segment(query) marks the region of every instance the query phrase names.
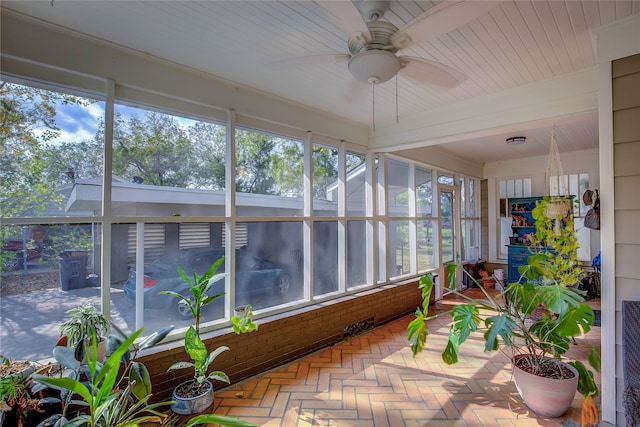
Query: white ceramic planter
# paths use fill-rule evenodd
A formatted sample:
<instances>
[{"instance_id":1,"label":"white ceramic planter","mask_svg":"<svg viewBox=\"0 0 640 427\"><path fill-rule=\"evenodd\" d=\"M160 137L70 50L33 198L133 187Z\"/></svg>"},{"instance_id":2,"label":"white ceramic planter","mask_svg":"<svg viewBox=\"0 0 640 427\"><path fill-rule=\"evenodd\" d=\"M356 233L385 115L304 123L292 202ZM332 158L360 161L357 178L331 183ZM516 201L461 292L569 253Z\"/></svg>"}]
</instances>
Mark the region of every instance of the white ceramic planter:
<instances>
[{"instance_id":1,"label":"white ceramic planter","mask_svg":"<svg viewBox=\"0 0 640 427\"><path fill-rule=\"evenodd\" d=\"M565 368L575 373L574 378L568 379L559 379L547 378L534 375L520 369L513 363L513 376L517 389L525 404L538 415L555 418L561 416L568 410L572 403L577 390L578 380L578 373L576 369L565 363ZM528 357L525 355L520 355L516 357Z\"/></svg>"}]
</instances>

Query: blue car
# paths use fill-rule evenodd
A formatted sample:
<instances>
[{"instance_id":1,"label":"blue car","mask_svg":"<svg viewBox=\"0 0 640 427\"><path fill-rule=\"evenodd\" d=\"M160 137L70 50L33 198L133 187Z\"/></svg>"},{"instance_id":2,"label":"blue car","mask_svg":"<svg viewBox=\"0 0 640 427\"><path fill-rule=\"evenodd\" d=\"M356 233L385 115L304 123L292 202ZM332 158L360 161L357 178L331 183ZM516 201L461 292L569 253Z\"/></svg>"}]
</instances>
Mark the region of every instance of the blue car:
<instances>
[{"instance_id":1,"label":"blue car","mask_svg":"<svg viewBox=\"0 0 640 427\"><path fill-rule=\"evenodd\" d=\"M190 296L189 286L180 278L177 267L181 267L190 278L195 270L200 276L205 273L215 261L224 256L224 248L201 248L183 249L161 257L145 266L144 279L144 308L155 308L174 309L182 318L189 318L193 315L185 304L180 304L178 299L170 295L159 295L161 291L173 291L185 296ZM251 304L255 309L271 299L286 301L294 290L292 284L292 276L289 266L279 265L264 259L256 257L244 250L236 250L236 265L235 284L236 306ZM127 281L124 285L125 297L135 304L136 290L136 271L131 267ZM214 278L214 284L209 295L225 292L225 270L223 262ZM224 301L222 297L214 301L209 308L222 313Z\"/></svg>"}]
</instances>

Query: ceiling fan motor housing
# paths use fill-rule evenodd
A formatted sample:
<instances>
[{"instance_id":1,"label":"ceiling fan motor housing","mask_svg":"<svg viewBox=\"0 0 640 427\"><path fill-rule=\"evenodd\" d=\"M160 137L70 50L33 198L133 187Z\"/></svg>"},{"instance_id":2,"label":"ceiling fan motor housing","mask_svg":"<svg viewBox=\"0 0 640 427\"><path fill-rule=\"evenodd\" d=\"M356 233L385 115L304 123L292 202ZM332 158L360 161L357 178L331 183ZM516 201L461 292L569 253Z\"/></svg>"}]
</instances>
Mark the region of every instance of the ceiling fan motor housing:
<instances>
[{"instance_id":1,"label":"ceiling fan motor housing","mask_svg":"<svg viewBox=\"0 0 640 427\"><path fill-rule=\"evenodd\" d=\"M394 53L383 50L367 50L352 57L349 61L348 68L352 75L358 80L365 83L372 83L377 84L386 82L397 74L401 67L400 61Z\"/></svg>"}]
</instances>

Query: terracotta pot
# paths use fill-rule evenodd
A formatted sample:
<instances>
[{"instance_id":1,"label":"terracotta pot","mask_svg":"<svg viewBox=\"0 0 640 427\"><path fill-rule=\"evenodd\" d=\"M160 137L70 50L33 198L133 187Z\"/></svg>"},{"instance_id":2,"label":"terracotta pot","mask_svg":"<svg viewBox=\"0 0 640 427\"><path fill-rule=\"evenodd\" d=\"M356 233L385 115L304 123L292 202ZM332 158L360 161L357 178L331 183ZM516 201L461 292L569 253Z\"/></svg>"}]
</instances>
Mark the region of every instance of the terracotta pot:
<instances>
[{"instance_id":1,"label":"terracotta pot","mask_svg":"<svg viewBox=\"0 0 640 427\"><path fill-rule=\"evenodd\" d=\"M527 357L529 355L516 355L512 361L514 382L515 382L517 389L525 404L538 415L555 418L561 416L568 410L572 403L577 390L578 380L578 373L576 369L566 363L559 361L566 369L571 371L575 374L573 378L569 379L558 379L541 377L529 373L517 367L515 362L518 358Z\"/></svg>"},{"instance_id":2,"label":"terracotta pot","mask_svg":"<svg viewBox=\"0 0 640 427\"><path fill-rule=\"evenodd\" d=\"M214 390L213 385L210 381L206 381L209 386L209 390L205 393L198 396L186 398L177 395L176 390L186 384L191 384L194 380L189 380L177 386L172 393L172 400L176 402L171 405L171 410L178 415L194 415L202 412L211 406L214 400Z\"/></svg>"}]
</instances>

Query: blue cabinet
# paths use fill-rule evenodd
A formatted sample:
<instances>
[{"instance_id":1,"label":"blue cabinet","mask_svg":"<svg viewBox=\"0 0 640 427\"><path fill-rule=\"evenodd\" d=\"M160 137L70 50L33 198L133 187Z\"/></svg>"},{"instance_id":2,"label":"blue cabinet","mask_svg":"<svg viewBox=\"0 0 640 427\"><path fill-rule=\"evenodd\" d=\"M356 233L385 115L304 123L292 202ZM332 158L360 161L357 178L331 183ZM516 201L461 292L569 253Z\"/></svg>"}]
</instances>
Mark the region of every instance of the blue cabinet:
<instances>
[{"instance_id":1,"label":"blue cabinet","mask_svg":"<svg viewBox=\"0 0 640 427\"><path fill-rule=\"evenodd\" d=\"M518 266L527 265L527 261L530 254L529 247L522 245L508 245L508 283L517 282L520 278L520 274L518 270Z\"/></svg>"},{"instance_id":2,"label":"blue cabinet","mask_svg":"<svg viewBox=\"0 0 640 427\"><path fill-rule=\"evenodd\" d=\"M528 258L531 254L530 248L526 245L529 235L535 235L535 221L532 215L532 210L543 197L529 197L525 198L508 198L509 210L512 220L512 236L510 236L510 243L508 246L508 268L507 277L508 283L515 282L520 279L520 274L518 271L518 266L527 265Z\"/></svg>"}]
</instances>

